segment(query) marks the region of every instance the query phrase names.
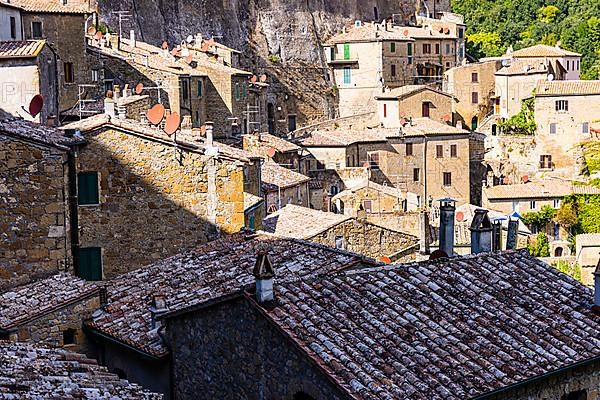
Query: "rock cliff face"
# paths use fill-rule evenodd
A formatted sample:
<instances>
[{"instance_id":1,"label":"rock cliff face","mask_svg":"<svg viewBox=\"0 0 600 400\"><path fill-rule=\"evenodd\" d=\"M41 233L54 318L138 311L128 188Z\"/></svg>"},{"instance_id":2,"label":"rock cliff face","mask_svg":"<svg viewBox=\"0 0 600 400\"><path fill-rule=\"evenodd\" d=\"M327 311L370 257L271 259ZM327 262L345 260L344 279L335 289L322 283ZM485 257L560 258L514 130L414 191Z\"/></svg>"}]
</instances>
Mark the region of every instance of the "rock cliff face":
<instances>
[{"instance_id":1,"label":"rock cliff face","mask_svg":"<svg viewBox=\"0 0 600 400\"><path fill-rule=\"evenodd\" d=\"M129 11L132 15L129 20L123 22L123 31L125 36L133 28L142 40L157 45L166 39L173 45L198 32L243 52L241 61L244 68L259 74L265 73L270 77L271 95L277 97L276 107L282 107L282 112L297 113L299 124L335 115L334 100L331 95L331 84L328 80L326 67L319 46L321 42L358 19L367 21L380 20L396 15L395 19L408 20L420 5L418 0L194 0L99 0L101 18L115 31L118 27L118 20L113 11Z\"/></svg>"}]
</instances>

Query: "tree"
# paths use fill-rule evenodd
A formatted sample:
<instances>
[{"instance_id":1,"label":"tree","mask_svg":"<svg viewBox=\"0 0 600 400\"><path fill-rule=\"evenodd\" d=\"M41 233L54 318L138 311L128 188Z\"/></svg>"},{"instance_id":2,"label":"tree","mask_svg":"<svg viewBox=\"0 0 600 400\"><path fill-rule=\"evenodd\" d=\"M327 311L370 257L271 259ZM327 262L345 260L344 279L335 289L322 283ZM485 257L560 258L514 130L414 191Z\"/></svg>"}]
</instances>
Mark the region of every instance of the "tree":
<instances>
[{"instance_id":1,"label":"tree","mask_svg":"<svg viewBox=\"0 0 600 400\"><path fill-rule=\"evenodd\" d=\"M547 237L545 233L540 232L536 237L533 242L528 245L528 249L531 255L535 257L549 257L550 255L549 242Z\"/></svg>"},{"instance_id":2,"label":"tree","mask_svg":"<svg viewBox=\"0 0 600 400\"><path fill-rule=\"evenodd\" d=\"M522 101L521 111L507 120L498 124L503 133L507 134L526 135L534 135L537 129L534 112L534 97L532 97Z\"/></svg>"},{"instance_id":3,"label":"tree","mask_svg":"<svg viewBox=\"0 0 600 400\"><path fill-rule=\"evenodd\" d=\"M576 211L573 203L569 202L563 202L560 207L556 214L555 221L569 230L577 224L578 220Z\"/></svg>"},{"instance_id":4,"label":"tree","mask_svg":"<svg viewBox=\"0 0 600 400\"><path fill-rule=\"evenodd\" d=\"M499 34L495 32L482 32L473 34L467 36L467 43L472 54L474 56L478 58L484 57L499 56L503 54L506 50L506 46L503 46L501 38Z\"/></svg>"}]
</instances>

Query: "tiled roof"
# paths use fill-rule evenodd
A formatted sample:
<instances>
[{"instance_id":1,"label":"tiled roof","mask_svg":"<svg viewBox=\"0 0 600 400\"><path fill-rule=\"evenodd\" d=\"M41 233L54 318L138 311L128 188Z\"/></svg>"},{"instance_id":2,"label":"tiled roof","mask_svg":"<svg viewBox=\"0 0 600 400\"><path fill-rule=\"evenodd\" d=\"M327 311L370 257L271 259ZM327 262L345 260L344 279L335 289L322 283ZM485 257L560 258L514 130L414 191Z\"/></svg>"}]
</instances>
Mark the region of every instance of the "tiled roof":
<instances>
[{"instance_id":1,"label":"tiled roof","mask_svg":"<svg viewBox=\"0 0 600 400\"><path fill-rule=\"evenodd\" d=\"M0 41L0 59L29 58L35 58L40 52L43 48L46 42L45 40L28 40L26 41Z\"/></svg>"},{"instance_id":2,"label":"tiled roof","mask_svg":"<svg viewBox=\"0 0 600 400\"><path fill-rule=\"evenodd\" d=\"M296 186L308 182L312 178L294 171L288 168L283 167L273 162L267 161L261 167L261 176L263 189L268 191L277 190L277 188L286 188Z\"/></svg>"},{"instance_id":3,"label":"tiled roof","mask_svg":"<svg viewBox=\"0 0 600 400\"><path fill-rule=\"evenodd\" d=\"M539 44L529 47L525 48L512 52L512 56L516 58L537 57L554 57L577 56L581 56L581 54L562 49L558 47Z\"/></svg>"},{"instance_id":4,"label":"tiled roof","mask_svg":"<svg viewBox=\"0 0 600 400\"><path fill-rule=\"evenodd\" d=\"M306 147L330 147L348 146L357 143L384 142L385 138L380 135L377 130L367 129L361 130L343 130L321 131L316 131L310 132L296 139L299 144Z\"/></svg>"},{"instance_id":5,"label":"tiled roof","mask_svg":"<svg viewBox=\"0 0 600 400\"><path fill-rule=\"evenodd\" d=\"M568 181L546 180L532 181L524 184L502 185L484 188L484 192L487 198L492 199L519 199L552 198L558 198L574 194L600 194L600 189L586 185L575 185Z\"/></svg>"},{"instance_id":6,"label":"tiled roof","mask_svg":"<svg viewBox=\"0 0 600 400\"><path fill-rule=\"evenodd\" d=\"M52 127L47 127L36 123L23 120L12 115L6 112L0 108L0 134L6 134L17 138L55 147L66 150L68 145L75 143L78 139L65 137L63 131Z\"/></svg>"},{"instance_id":7,"label":"tiled roof","mask_svg":"<svg viewBox=\"0 0 600 400\"><path fill-rule=\"evenodd\" d=\"M539 81L537 87L536 92L536 96L551 96L574 95L600 95L600 80L591 80L587 81L583 80L568 80L564 81Z\"/></svg>"},{"instance_id":8,"label":"tiled roof","mask_svg":"<svg viewBox=\"0 0 600 400\"><path fill-rule=\"evenodd\" d=\"M590 246L599 246L600 248L600 233L588 233L586 234L580 234L575 237L576 245L585 247Z\"/></svg>"},{"instance_id":9,"label":"tiled roof","mask_svg":"<svg viewBox=\"0 0 600 400\"><path fill-rule=\"evenodd\" d=\"M295 144L282 138L272 135L268 133L258 133L259 139L259 143L262 145L273 148L279 152L292 152L301 150L301 148Z\"/></svg>"},{"instance_id":10,"label":"tiled roof","mask_svg":"<svg viewBox=\"0 0 600 400\"><path fill-rule=\"evenodd\" d=\"M449 97L453 97L453 95L435 89L424 85L406 85L401 87L393 89L389 91L374 97L379 100L388 99L402 99L419 92L425 90L432 91Z\"/></svg>"},{"instance_id":11,"label":"tiled roof","mask_svg":"<svg viewBox=\"0 0 600 400\"><path fill-rule=\"evenodd\" d=\"M403 132L405 136L422 136L423 134L430 135L443 135L450 134L469 135L470 133L468 130L462 129L430 118L422 117L412 118L411 124L404 127Z\"/></svg>"},{"instance_id":12,"label":"tiled roof","mask_svg":"<svg viewBox=\"0 0 600 400\"><path fill-rule=\"evenodd\" d=\"M162 395L146 391L140 386L121 379L116 375L108 372L106 367L98 366L95 360L88 359L84 355L70 352L63 349L52 349L40 347L31 344L0 341L0 399L45 399L80 400L84 399L105 400L121 399L126 400L156 400L163 399Z\"/></svg>"},{"instance_id":13,"label":"tiled roof","mask_svg":"<svg viewBox=\"0 0 600 400\"><path fill-rule=\"evenodd\" d=\"M352 218L341 214L325 212L291 204L289 204L276 212L271 214L264 219L263 228L265 231L273 233L279 236L300 239L309 239L328 229Z\"/></svg>"},{"instance_id":14,"label":"tiled roof","mask_svg":"<svg viewBox=\"0 0 600 400\"><path fill-rule=\"evenodd\" d=\"M241 233L205 244L192 251L186 252L122 276L110 282L108 289L108 305L103 313L88 323L91 328L118 341L154 356L161 357L168 355L168 351L162 342L156 329L152 330L150 306L154 295L164 295L168 312L182 311L229 295L237 294L248 284L253 282L252 272L258 250L266 247L281 280L290 279L338 269L361 262L359 256L310 243L280 238L264 234L250 238Z\"/></svg>"},{"instance_id":15,"label":"tiled roof","mask_svg":"<svg viewBox=\"0 0 600 400\"><path fill-rule=\"evenodd\" d=\"M548 67L545 62L539 62L534 60L520 59L516 59L511 61L510 65L504 67L497 71L495 75L510 75L508 76L517 75L543 74L547 74L549 71Z\"/></svg>"},{"instance_id":16,"label":"tiled roof","mask_svg":"<svg viewBox=\"0 0 600 400\"><path fill-rule=\"evenodd\" d=\"M244 210L246 211L256 206L262 202L263 202L263 198L247 192L244 192Z\"/></svg>"},{"instance_id":17,"label":"tiled roof","mask_svg":"<svg viewBox=\"0 0 600 400\"><path fill-rule=\"evenodd\" d=\"M487 254L342 273L317 279L276 284L276 303L264 313L351 395L358 399L463 400L484 394L600 356L600 319L591 309L594 293L577 281L523 252L510 251L497 254Z\"/></svg>"},{"instance_id":18,"label":"tiled roof","mask_svg":"<svg viewBox=\"0 0 600 400\"><path fill-rule=\"evenodd\" d=\"M94 12L94 9L90 5L90 0L68 0L64 5L62 0L11 0L8 3L6 0L2 0L0 3L15 6L27 12L54 13L75 14L85 14Z\"/></svg>"},{"instance_id":19,"label":"tiled roof","mask_svg":"<svg viewBox=\"0 0 600 400\"><path fill-rule=\"evenodd\" d=\"M0 330L9 330L20 325L85 298L96 295L100 290L98 286L69 274L63 273L29 284L15 288L7 292L0 294Z\"/></svg>"},{"instance_id":20,"label":"tiled roof","mask_svg":"<svg viewBox=\"0 0 600 400\"><path fill-rule=\"evenodd\" d=\"M396 198L401 199L402 197L402 191L395 187L382 185L372 181L363 180L362 182L357 182L347 189L340 192L331 199L334 201L340 199L351 198L355 196L355 192L368 187L369 188L374 190Z\"/></svg>"},{"instance_id":21,"label":"tiled roof","mask_svg":"<svg viewBox=\"0 0 600 400\"><path fill-rule=\"evenodd\" d=\"M386 27L370 23L366 23L359 27L353 27L345 33L341 33L334 36L327 42L327 45L343 43L360 42L372 42L384 40L411 41L417 38L446 39L455 39L456 37L450 32L447 34L426 28L401 26L390 26Z\"/></svg>"}]
</instances>

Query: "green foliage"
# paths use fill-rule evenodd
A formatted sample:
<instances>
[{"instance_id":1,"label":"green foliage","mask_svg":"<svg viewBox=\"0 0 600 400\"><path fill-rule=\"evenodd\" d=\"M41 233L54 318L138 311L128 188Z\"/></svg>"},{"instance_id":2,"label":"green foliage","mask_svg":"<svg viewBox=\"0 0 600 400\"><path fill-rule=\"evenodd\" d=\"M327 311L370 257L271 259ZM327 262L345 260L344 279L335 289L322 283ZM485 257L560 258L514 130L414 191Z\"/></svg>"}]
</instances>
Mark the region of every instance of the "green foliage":
<instances>
[{"instance_id":1,"label":"green foliage","mask_svg":"<svg viewBox=\"0 0 600 400\"><path fill-rule=\"evenodd\" d=\"M572 227L573 234L590 233L600 233L600 195L572 195L566 197L563 202L571 205L575 214L577 215L577 222Z\"/></svg>"},{"instance_id":2,"label":"green foliage","mask_svg":"<svg viewBox=\"0 0 600 400\"><path fill-rule=\"evenodd\" d=\"M465 15L465 22L467 26L467 51L475 57L488 56L495 56L508 45L518 49L540 43L553 45L560 41L562 47L582 54L582 79L597 79L600 71L600 0L452 0L453 11Z\"/></svg>"},{"instance_id":3,"label":"green foliage","mask_svg":"<svg viewBox=\"0 0 600 400\"><path fill-rule=\"evenodd\" d=\"M569 229L577 224L578 220L574 205L569 202L563 202L560 207L558 211L556 212L555 221L566 228Z\"/></svg>"},{"instance_id":4,"label":"green foliage","mask_svg":"<svg viewBox=\"0 0 600 400\"><path fill-rule=\"evenodd\" d=\"M273 63L279 63L280 61L280 57L276 55L272 54L273 55L269 55L268 59Z\"/></svg>"},{"instance_id":5,"label":"green foliage","mask_svg":"<svg viewBox=\"0 0 600 400\"><path fill-rule=\"evenodd\" d=\"M540 211L536 212L529 212L524 214L521 219L524 224L530 226L535 226L539 228L546 226L549 222L553 220L556 215L556 210L549 206L545 204Z\"/></svg>"},{"instance_id":6,"label":"green foliage","mask_svg":"<svg viewBox=\"0 0 600 400\"><path fill-rule=\"evenodd\" d=\"M536 237L533 242L528 245L528 249L531 255L535 257L549 257L550 255L549 241L545 233L540 232Z\"/></svg>"},{"instance_id":7,"label":"green foliage","mask_svg":"<svg viewBox=\"0 0 600 400\"><path fill-rule=\"evenodd\" d=\"M538 126L535 121L534 108L534 97L531 97L522 101L521 111L507 120L498 124L503 133L514 135L534 135Z\"/></svg>"},{"instance_id":8,"label":"green foliage","mask_svg":"<svg viewBox=\"0 0 600 400\"><path fill-rule=\"evenodd\" d=\"M561 272L564 273L581 282L582 281L581 274L581 269L579 265L575 264L571 264L564 260L560 260L552 265Z\"/></svg>"},{"instance_id":9,"label":"green foliage","mask_svg":"<svg viewBox=\"0 0 600 400\"><path fill-rule=\"evenodd\" d=\"M587 176L588 175L600 172L600 142L595 141L586 143L583 147L583 152L585 159L586 166L584 172Z\"/></svg>"},{"instance_id":10,"label":"green foliage","mask_svg":"<svg viewBox=\"0 0 600 400\"><path fill-rule=\"evenodd\" d=\"M107 33L108 32L113 33L113 31L107 25L103 23L99 23L97 27L97 31L100 31L103 35Z\"/></svg>"}]
</instances>

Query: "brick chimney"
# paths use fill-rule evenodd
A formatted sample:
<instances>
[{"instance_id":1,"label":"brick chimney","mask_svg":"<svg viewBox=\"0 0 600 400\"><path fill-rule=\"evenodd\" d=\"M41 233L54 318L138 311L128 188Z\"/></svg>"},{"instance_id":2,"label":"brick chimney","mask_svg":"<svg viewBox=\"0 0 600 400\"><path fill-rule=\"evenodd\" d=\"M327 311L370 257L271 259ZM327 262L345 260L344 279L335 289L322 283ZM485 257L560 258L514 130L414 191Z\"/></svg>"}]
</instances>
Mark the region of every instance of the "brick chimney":
<instances>
[{"instance_id":1,"label":"brick chimney","mask_svg":"<svg viewBox=\"0 0 600 400\"><path fill-rule=\"evenodd\" d=\"M519 225L519 218L514 218L509 216L508 225L507 240L506 249L509 250L509 249L514 250L517 248L518 229Z\"/></svg>"},{"instance_id":2,"label":"brick chimney","mask_svg":"<svg viewBox=\"0 0 600 400\"><path fill-rule=\"evenodd\" d=\"M488 215L488 211L483 209L476 209L475 212L470 229L471 233L471 253L475 254L491 252L492 248L492 225Z\"/></svg>"},{"instance_id":3,"label":"brick chimney","mask_svg":"<svg viewBox=\"0 0 600 400\"><path fill-rule=\"evenodd\" d=\"M158 315L167 311L166 303L166 299L164 295L154 295L152 301L150 309L151 315L151 323L152 329L158 329L162 326L160 321L157 317Z\"/></svg>"},{"instance_id":4,"label":"brick chimney","mask_svg":"<svg viewBox=\"0 0 600 400\"><path fill-rule=\"evenodd\" d=\"M439 249L445 252L449 257L453 257L454 252L455 218L455 206L456 200L446 198L440 200L440 221L439 244Z\"/></svg>"},{"instance_id":5,"label":"brick chimney","mask_svg":"<svg viewBox=\"0 0 600 400\"><path fill-rule=\"evenodd\" d=\"M420 246L419 251L421 255L426 255L430 253L430 231L429 212L425 210L421 211L419 216L420 218Z\"/></svg>"},{"instance_id":6,"label":"brick chimney","mask_svg":"<svg viewBox=\"0 0 600 400\"><path fill-rule=\"evenodd\" d=\"M262 249L257 253L257 258L253 272L255 278L256 298L259 303L271 301L274 299L273 286L273 279L275 275L275 271L270 260L267 250Z\"/></svg>"}]
</instances>

